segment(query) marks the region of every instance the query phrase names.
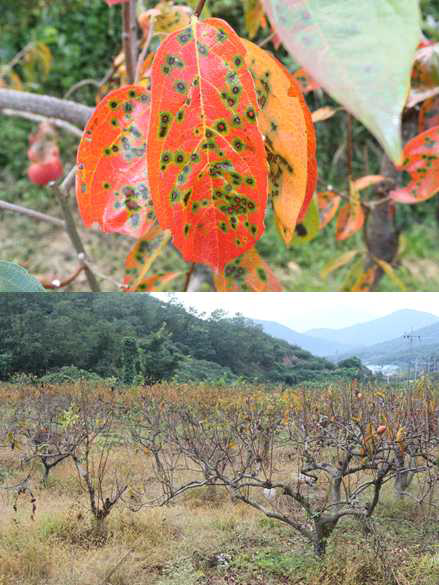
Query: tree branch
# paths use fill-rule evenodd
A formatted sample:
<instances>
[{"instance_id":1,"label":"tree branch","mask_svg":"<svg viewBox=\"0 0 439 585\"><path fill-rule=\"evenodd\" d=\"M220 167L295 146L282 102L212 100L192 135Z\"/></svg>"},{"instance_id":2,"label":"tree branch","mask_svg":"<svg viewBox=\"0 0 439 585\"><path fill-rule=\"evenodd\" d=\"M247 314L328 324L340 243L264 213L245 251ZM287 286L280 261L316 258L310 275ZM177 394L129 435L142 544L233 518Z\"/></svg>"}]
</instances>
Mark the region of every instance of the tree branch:
<instances>
[{"instance_id":1,"label":"tree branch","mask_svg":"<svg viewBox=\"0 0 439 585\"><path fill-rule=\"evenodd\" d=\"M6 89L0 89L0 111L6 108L40 115L50 118L55 118L65 121L83 128L94 110L87 106L75 102L54 97Z\"/></svg>"},{"instance_id":2,"label":"tree branch","mask_svg":"<svg viewBox=\"0 0 439 585\"><path fill-rule=\"evenodd\" d=\"M136 0L130 0L123 5L122 19L123 17L123 26L122 39L126 70L128 79L128 83L134 83L136 74L137 46L137 41L136 12L135 10Z\"/></svg>"},{"instance_id":3,"label":"tree branch","mask_svg":"<svg viewBox=\"0 0 439 585\"><path fill-rule=\"evenodd\" d=\"M51 216L45 214L37 211L1 200L0 201L0 209L14 212L22 214L37 220L47 222L62 228L65 229L65 222L58 218Z\"/></svg>"}]
</instances>

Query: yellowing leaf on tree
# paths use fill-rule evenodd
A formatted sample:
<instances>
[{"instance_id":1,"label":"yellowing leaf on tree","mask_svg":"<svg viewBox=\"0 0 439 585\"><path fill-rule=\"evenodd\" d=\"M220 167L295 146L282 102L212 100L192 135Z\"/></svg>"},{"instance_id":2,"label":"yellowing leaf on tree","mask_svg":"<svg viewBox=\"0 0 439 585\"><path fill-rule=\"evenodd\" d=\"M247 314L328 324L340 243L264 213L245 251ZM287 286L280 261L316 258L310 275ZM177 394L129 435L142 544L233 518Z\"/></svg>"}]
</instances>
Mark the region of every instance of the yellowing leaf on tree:
<instances>
[{"instance_id":1,"label":"yellowing leaf on tree","mask_svg":"<svg viewBox=\"0 0 439 585\"><path fill-rule=\"evenodd\" d=\"M265 261L259 255L255 248L251 248L241 256L228 263L225 267L223 273L214 275L215 290L223 292L279 292L283 290L281 285Z\"/></svg>"},{"instance_id":2,"label":"yellowing leaf on tree","mask_svg":"<svg viewBox=\"0 0 439 585\"><path fill-rule=\"evenodd\" d=\"M354 1L338 0L264 0L266 12L286 48L294 58L327 92L365 125L379 141L391 159L397 164L401 161L401 114L408 95L412 65L421 33L421 20L418 0L358 0Z\"/></svg>"},{"instance_id":3,"label":"yellowing leaf on tree","mask_svg":"<svg viewBox=\"0 0 439 585\"><path fill-rule=\"evenodd\" d=\"M340 210L337 217L336 230L336 240L345 240L361 229L364 223L365 218L363 208L362 208L360 196L352 181L350 181L350 200Z\"/></svg>"},{"instance_id":4,"label":"yellowing leaf on tree","mask_svg":"<svg viewBox=\"0 0 439 585\"><path fill-rule=\"evenodd\" d=\"M192 13L191 8L187 6L174 4L171 0L161 0L151 9L143 12L138 16L139 24L144 31L148 27L152 19L154 19L154 28L155 32L169 34L189 25Z\"/></svg>"},{"instance_id":5,"label":"yellowing leaf on tree","mask_svg":"<svg viewBox=\"0 0 439 585\"><path fill-rule=\"evenodd\" d=\"M394 201L402 203L414 204L428 199L434 196L439 190L439 126L435 126L413 138L404 146L404 160L399 170L409 172L411 180L407 186L399 189L393 190L390 195Z\"/></svg>"},{"instance_id":6,"label":"yellowing leaf on tree","mask_svg":"<svg viewBox=\"0 0 439 585\"><path fill-rule=\"evenodd\" d=\"M97 224L103 231L115 231L138 238L148 231L154 222L155 217L149 192L148 180L145 159L145 139L149 119L150 93L141 86L131 85L112 91L100 102L87 124L78 149L77 164L76 196L81 217L87 227Z\"/></svg>"},{"instance_id":7,"label":"yellowing leaf on tree","mask_svg":"<svg viewBox=\"0 0 439 585\"><path fill-rule=\"evenodd\" d=\"M418 103L439 93L439 43L430 43L425 46L423 46L417 50L412 72L411 83L411 91L407 103L407 107L412 107Z\"/></svg>"},{"instance_id":8,"label":"yellowing leaf on tree","mask_svg":"<svg viewBox=\"0 0 439 585\"><path fill-rule=\"evenodd\" d=\"M376 266L372 266L366 270L361 272L357 277L350 288L351 292L366 292L370 290L373 285L375 281L377 269Z\"/></svg>"},{"instance_id":9,"label":"yellowing leaf on tree","mask_svg":"<svg viewBox=\"0 0 439 585\"><path fill-rule=\"evenodd\" d=\"M253 39L256 35L259 29L266 26L266 22L262 0L243 0L244 16L244 21L246 30L250 39Z\"/></svg>"},{"instance_id":10,"label":"yellowing leaf on tree","mask_svg":"<svg viewBox=\"0 0 439 585\"><path fill-rule=\"evenodd\" d=\"M257 124L258 109L253 80L245 65L245 49L235 32L223 20L211 19L201 22L193 16L191 26L170 35L159 48L152 68L152 102L147 156L149 177L155 212L162 229L171 229L174 244L185 260L208 264L216 270L222 270L225 264L253 246L264 232L264 218L267 196L268 173L263 138Z\"/></svg>"},{"instance_id":11,"label":"yellowing leaf on tree","mask_svg":"<svg viewBox=\"0 0 439 585\"><path fill-rule=\"evenodd\" d=\"M359 250L349 250L327 264L322 270L320 274L321 278L325 279L333 272L346 265L352 261L354 257L358 254Z\"/></svg>"},{"instance_id":12,"label":"yellowing leaf on tree","mask_svg":"<svg viewBox=\"0 0 439 585\"><path fill-rule=\"evenodd\" d=\"M149 285L154 284L155 280L149 280L146 276L152 265L165 249L169 242L171 235L169 230L162 231L156 224L142 238L138 240L130 251L125 262L125 275L124 284L128 292L150 290L146 288Z\"/></svg>"},{"instance_id":13,"label":"yellowing leaf on tree","mask_svg":"<svg viewBox=\"0 0 439 585\"><path fill-rule=\"evenodd\" d=\"M279 232L287 245L291 243L297 221L301 213L306 211L314 191L317 177L316 146L315 133L310 114L299 86L288 71L270 54L249 41L243 40L247 53L246 62L255 81L256 91L261 112L258 121L259 126L265 137L265 144L270 167L269 188Z\"/></svg>"}]
</instances>

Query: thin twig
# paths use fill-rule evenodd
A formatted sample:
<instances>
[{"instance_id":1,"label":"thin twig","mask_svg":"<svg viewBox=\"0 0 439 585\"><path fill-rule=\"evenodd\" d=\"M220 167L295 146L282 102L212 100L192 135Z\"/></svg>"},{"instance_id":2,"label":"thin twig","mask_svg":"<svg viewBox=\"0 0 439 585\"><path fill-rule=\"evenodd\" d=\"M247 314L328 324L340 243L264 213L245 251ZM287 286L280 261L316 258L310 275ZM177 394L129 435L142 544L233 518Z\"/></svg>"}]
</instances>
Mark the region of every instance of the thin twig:
<instances>
[{"instance_id":1,"label":"thin twig","mask_svg":"<svg viewBox=\"0 0 439 585\"><path fill-rule=\"evenodd\" d=\"M122 39L128 83L134 83L136 72L135 68L136 64L137 46L137 33L135 9L136 1L134 0L130 0L123 5L122 17L123 19L123 26Z\"/></svg>"},{"instance_id":2,"label":"thin twig","mask_svg":"<svg viewBox=\"0 0 439 585\"><path fill-rule=\"evenodd\" d=\"M186 274L185 282L184 283L183 292L187 292L190 283L191 277L195 267L195 263L192 263L187 273Z\"/></svg>"},{"instance_id":3,"label":"thin twig","mask_svg":"<svg viewBox=\"0 0 439 585\"><path fill-rule=\"evenodd\" d=\"M274 33L273 31L270 35L258 43L257 43L259 47L263 47L271 41L276 35L275 31Z\"/></svg>"},{"instance_id":4,"label":"thin twig","mask_svg":"<svg viewBox=\"0 0 439 585\"><path fill-rule=\"evenodd\" d=\"M206 3L206 0L199 0L199 3L196 9L195 10L194 15L198 18L200 17L204 7Z\"/></svg>"},{"instance_id":5,"label":"thin twig","mask_svg":"<svg viewBox=\"0 0 439 585\"><path fill-rule=\"evenodd\" d=\"M20 117L34 122L39 122L48 121L55 126L65 130L81 138L83 133L79 128L68 122L62 120L51 118L37 114L25 112L7 108L0 111L3 115L10 116Z\"/></svg>"},{"instance_id":6,"label":"thin twig","mask_svg":"<svg viewBox=\"0 0 439 585\"><path fill-rule=\"evenodd\" d=\"M350 188L350 182L352 178L352 172L353 150L353 146L352 127L353 117L348 111L346 114L346 163L347 181L347 185L348 191Z\"/></svg>"},{"instance_id":7,"label":"thin twig","mask_svg":"<svg viewBox=\"0 0 439 585\"><path fill-rule=\"evenodd\" d=\"M95 275L88 264L84 261L88 258L83 244L76 226L75 221L68 202L68 192L71 185L75 178L75 166L66 177L61 185L54 183L51 185L61 207L65 220L65 228L73 246L77 252L78 258L85 268L86 277L91 290L94 292L100 292L100 287Z\"/></svg>"},{"instance_id":8,"label":"thin twig","mask_svg":"<svg viewBox=\"0 0 439 585\"><path fill-rule=\"evenodd\" d=\"M91 79L84 79L72 85L64 95L64 99L68 99L73 93L82 87L89 85L93 85L98 88L100 87L100 83L99 82L95 80L90 78Z\"/></svg>"},{"instance_id":9,"label":"thin twig","mask_svg":"<svg viewBox=\"0 0 439 585\"><path fill-rule=\"evenodd\" d=\"M146 57L147 52L154 34L154 25L155 23L152 15L150 21L150 26L148 31L148 35L146 39L140 55L137 61L135 79L136 84L140 79L142 65Z\"/></svg>"},{"instance_id":10,"label":"thin twig","mask_svg":"<svg viewBox=\"0 0 439 585\"><path fill-rule=\"evenodd\" d=\"M62 288L73 282L78 277L80 273L86 269L85 262L78 267L72 275L62 281L55 279L51 281L41 281L42 286L47 289L57 289ZM66 457L70 455L69 453Z\"/></svg>"},{"instance_id":11,"label":"thin twig","mask_svg":"<svg viewBox=\"0 0 439 585\"><path fill-rule=\"evenodd\" d=\"M0 201L0 209L4 210L18 213L32 218L41 221L52 224L65 229L65 222L58 218L39 212L35 210L1 200Z\"/></svg>"}]
</instances>

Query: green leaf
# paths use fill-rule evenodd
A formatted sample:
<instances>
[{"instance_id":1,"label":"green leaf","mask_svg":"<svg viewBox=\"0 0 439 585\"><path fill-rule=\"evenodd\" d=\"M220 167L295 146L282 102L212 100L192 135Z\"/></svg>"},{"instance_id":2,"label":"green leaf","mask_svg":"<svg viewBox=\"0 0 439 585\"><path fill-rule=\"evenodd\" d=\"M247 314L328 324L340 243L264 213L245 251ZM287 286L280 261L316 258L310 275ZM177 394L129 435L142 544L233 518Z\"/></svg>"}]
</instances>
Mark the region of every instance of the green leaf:
<instances>
[{"instance_id":1,"label":"green leaf","mask_svg":"<svg viewBox=\"0 0 439 585\"><path fill-rule=\"evenodd\" d=\"M36 278L32 276L22 267L16 264L4 261L0 261L0 292L45 292L45 290Z\"/></svg>"},{"instance_id":2,"label":"green leaf","mask_svg":"<svg viewBox=\"0 0 439 585\"><path fill-rule=\"evenodd\" d=\"M290 51L292 55L326 91L364 124L379 141L391 159L397 164L401 163L401 113L409 91L411 70L421 33L418 0L264 0L267 13L285 47Z\"/></svg>"}]
</instances>

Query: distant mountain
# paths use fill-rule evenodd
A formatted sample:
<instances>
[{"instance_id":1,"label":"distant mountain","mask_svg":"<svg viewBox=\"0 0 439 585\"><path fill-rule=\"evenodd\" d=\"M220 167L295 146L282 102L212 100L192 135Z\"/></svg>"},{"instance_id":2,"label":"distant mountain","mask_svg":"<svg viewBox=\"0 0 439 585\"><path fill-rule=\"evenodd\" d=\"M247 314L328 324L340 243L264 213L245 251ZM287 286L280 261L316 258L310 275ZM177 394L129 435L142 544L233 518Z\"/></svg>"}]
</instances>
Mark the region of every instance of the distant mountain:
<instances>
[{"instance_id":1,"label":"distant mountain","mask_svg":"<svg viewBox=\"0 0 439 585\"><path fill-rule=\"evenodd\" d=\"M402 366L406 365L409 361L416 358L421 359L429 359L433 357L439 360L439 322L427 327L408 331L413 337L410 339L404 339L401 335L389 341L373 345L360 350L346 352L339 359L349 357L353 355L360 357L367 364L374 364L378 365L395 364Z\"/></svg>"},{"instance_id":2,"label":"distant mountain","mask_svg":"<svg viewBox=\"0 0 439 585\"><path fill-rule=\"evenodd\" d=\"M363 323L340 329L312 329L305 332L305 336L317 337L332 343L344 344L353 348L362 348L394 339L400 337L406 332L426 327L435 323L439 323L439 317L429 313L414 310L405 309L394 312L384 317L376 319ZM328 355L332 355L339 351L335 346Z\"/></svg>"},{"instance_id":3,"label":"distant mountain","mask_svg":"<svg viewBox=\"0 0 439 585\"><path fill-rule=\"evenodd\" d=\"M252 319L255 323L261 325L264 332L273 337L279 339L286 341L291 344L296 345L318 356L327 356L336 353L345 353L354 348L351 345L338 342L330 341L306 334L302 334L276 322Z\"/></svg>"}]
</instances>

